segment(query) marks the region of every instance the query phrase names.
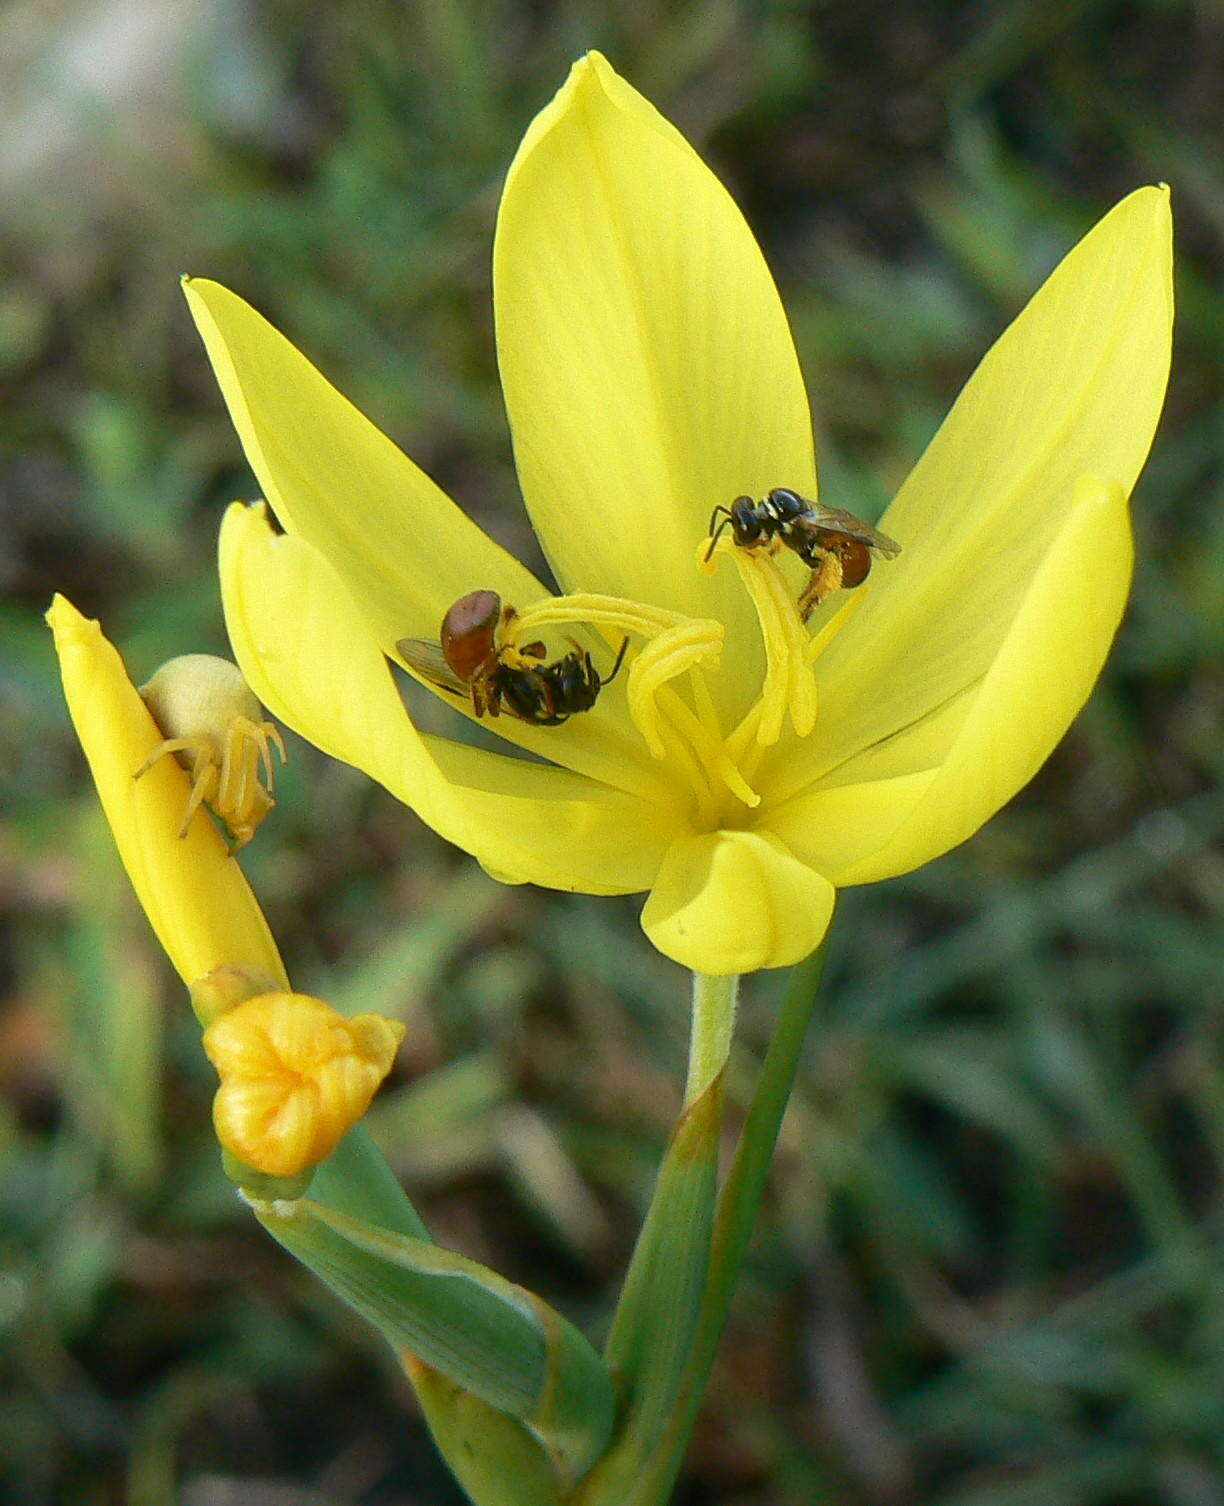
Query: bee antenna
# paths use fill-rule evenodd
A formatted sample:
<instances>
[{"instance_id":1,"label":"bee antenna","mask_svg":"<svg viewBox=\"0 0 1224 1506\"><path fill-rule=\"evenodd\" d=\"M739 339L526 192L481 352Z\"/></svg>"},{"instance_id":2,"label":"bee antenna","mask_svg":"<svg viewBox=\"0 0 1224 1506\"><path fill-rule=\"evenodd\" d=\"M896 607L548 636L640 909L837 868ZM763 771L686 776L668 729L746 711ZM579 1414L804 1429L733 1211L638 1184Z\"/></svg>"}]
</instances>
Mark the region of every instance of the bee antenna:
<instances>
[{"instance_id":1,"label":"bee antenna","mask_svg":"<svg viewBox=\"0 0 1224 1506\"><path fill-rule=\"evenodd\" d=\"M703 558L703 563L708 563L712 556L715 547L722 533L733 521L733 516L728 508L721 506L714 509L708 527L711 534L710 544ZM720 512L725 515L715 528L714 521Z\"/></svg>"},{"instance_id":2,"label":"bee antenna","mask_svg":"<svg viewBox=\"0 0 1224 1506\"><path fill-rule=\"evenodd\" d=\"M602 679L601 684L605 686L610 683L615 678L621 667L629 642L628 635L623 640L617 655L611 672L607 677Z\"/></svg>"}]
</instances>

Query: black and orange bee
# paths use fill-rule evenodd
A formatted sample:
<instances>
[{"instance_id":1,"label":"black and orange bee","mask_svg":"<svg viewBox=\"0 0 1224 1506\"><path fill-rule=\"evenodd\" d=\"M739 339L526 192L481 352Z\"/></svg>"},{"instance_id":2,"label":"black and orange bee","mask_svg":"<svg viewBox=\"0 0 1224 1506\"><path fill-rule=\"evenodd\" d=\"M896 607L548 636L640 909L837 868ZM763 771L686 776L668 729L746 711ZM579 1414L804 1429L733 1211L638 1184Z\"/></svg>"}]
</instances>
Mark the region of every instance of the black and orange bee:
<instances>
[{"instance_id":1,"label":"black and orange bee","mask_svg":"<svg viewBox=\"0 0 1224 1506\"><path fill-rule=\"evenodd\" d=\"M610 674L601 678L588 652L577 646L552 663L512 662L510 653L500 642L501 629L516 615L513 607L503 607L500 597L490 590L475 590L458 599L445 613L437 643L412 637L399 640L397 647L406 664L436 687L469 699L476 717L506 714L533 725L554 726L563 724L572 715L592 709L603 686L610 682L619 670L629 641L623 642ZM536 641L516 647L513 659L543 662L547 653L544 643Z\"/></svg>"},{"instance_id":2,"label":"black and orange bee","mask_svg":"<svg viewBox=\"0 0 1224 1506\"><path fill-rule=\"evenodd\" d=\"M815 605L838 587L852 588L862 583L870 572L873 553L890 560L900 553L901 545L848 512L813 502L787 488L775 488L759 501L746 495L738 497L730 506L718 506L712 512L708 529L711 540L704 559L709 560L720 535L730 527L735 545L751 548L777 541L795 553L813 574L798 603L804 621Z\"/></svg>"}]
</instances>

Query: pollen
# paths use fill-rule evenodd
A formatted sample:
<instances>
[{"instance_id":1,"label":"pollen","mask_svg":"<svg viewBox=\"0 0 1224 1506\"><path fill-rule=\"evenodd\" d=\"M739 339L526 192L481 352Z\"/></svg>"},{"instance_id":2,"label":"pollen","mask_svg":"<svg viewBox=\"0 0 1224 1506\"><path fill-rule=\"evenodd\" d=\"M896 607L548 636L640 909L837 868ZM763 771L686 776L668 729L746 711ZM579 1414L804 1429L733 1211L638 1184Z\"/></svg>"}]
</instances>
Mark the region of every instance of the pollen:
<instances>
[{"instance_id":1,"label":"pollen","mask_svg":"<svg viewBox=\"0 0 1224 1506\"><path fill-rule=\"evenodd\" d=\"M139 691L165 739L133 775L139 779L162 757L172 755L191 776L191 789L178 834L184 837L197 810L205 803L222 822L230 835L232 853L246 845L273 806L273 748L284 763L285 749L279 729L268 719L235 664L221 657L194 653L167 661Z\"/></svg>"},{"instance_id":2,"label":"pollen","mask_svg":"<svg viewBox=\"0 0 1224 1506\"><path fill-rule=\"evenodd\" d=\"M839 555L831 550L819 550L816 554L817 563L812 570L810 577L798 600L797 606L801 620L806 622L815 607L821 604L842 587L845 574L843 562Z\"/></svg>"},{"instance_id":3,"label":"pollen","mask_svg":"<svg viewBox=\"0 0 1224 1506\"><path fill-rule=\"evenodd\" d=\"M347 1018L313 996L273 991L253 998L223 1013L203 1033L203 1047L222 1079L213 1108L214 1125L221 1145L244 1164L270 1176L291 1176L321 1162L363 1115L389 1070L405 1030L402 1024L370 1013Z\"/></svg>"}]
</instances>

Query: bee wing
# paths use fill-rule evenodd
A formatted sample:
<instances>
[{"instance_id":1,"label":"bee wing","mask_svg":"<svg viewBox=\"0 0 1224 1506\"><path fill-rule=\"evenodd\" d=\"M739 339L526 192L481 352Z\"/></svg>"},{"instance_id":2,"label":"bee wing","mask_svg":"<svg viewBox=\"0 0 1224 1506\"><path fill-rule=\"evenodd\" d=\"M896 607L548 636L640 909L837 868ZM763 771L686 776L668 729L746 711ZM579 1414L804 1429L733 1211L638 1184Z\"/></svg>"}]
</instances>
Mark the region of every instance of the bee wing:
<instances>
[{"instance_id":1,"label":"bee wing","mask_svg":"<svg viewBox=\"0 0 1224 1506\"><path fill-rule=\"evenodd\" d=\"M813 509L813 517L818 526L844 533L865 543L884 558L895 558L901 551L901 545L849 512L822 504L816 504Z\"/></svg>"},{"instance_id":2,"label":"bee wing","mask_svg":"<svg viewBox=\"0 0 1224 1506\"><path fill-rule=\"evenodd\" d=\"M884 558L890 559L894 558L901 553L901 545L891 538L874 529L869 529L870 535L866 541L873 550Z\"/></svg>"},{"instance_id":3,"label":"bee wing","mask_svg":"<svg viewBox=\"0 0 1224 1506\"><path fill-rule=\"evenodd\" d=\"M396 649L409 669L436 687L465 698L469 696L469 687L456 675L447 662L439 643L408 637L397 641Z\"/></svg>"}]
</instances>

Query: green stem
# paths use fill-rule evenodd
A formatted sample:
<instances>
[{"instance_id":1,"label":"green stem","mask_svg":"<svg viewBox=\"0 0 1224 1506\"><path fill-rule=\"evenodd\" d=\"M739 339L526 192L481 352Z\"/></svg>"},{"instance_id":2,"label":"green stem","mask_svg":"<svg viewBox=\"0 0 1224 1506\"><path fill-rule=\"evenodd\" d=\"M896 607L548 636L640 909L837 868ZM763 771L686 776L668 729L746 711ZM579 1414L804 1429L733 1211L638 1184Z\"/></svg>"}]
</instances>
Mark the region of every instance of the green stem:
<instances>
[{"instance_id":1,"label":"green stem","mask_svg":"<svg viewBox=\"0 0 1224 1506\"><path fill-rule=\"evenodd\" d=\"M690 1357L678 1393L679 1400L667 1426L624 1501L624 1506L665 1506L694 1425L766 1182L768 1171L795 1077L808 1024L815 1004L828 942L797 967L790 980L776 1028L769 1044L730 1173L718 1200L713 1233L710 1273Z\"/></svg>"},{"instance_id":2,"label":"green stem","mask_svg":"<svg viewBox=\"0 0 1224 1506\"><path fill-rule=\"evenodd\" d=\"M688 1074L684 1101L686 1108L702 1095L723 1069L729 1055L736 1014L739 978L736 974L719 977L693 973L693 997Z\"/></svg>"},{"instance_id":3,"label":"green stem","mask_svg":"<svg viewBox=\"0 0 1224 1506\"><path fill-rule=\"evenodd\" d=\"M570 1506L623 1506L644 1463L652 1456L683 1398L681 1386L690 1363L709 1279L713 1218L716 1204L724 1071L733 1032L738 978L694 975L690 1052L684 1107L669 1140L619 1300L604 1357L622 1396L616 1439L573 1497Z\"/></svg>"}]
</instances>

